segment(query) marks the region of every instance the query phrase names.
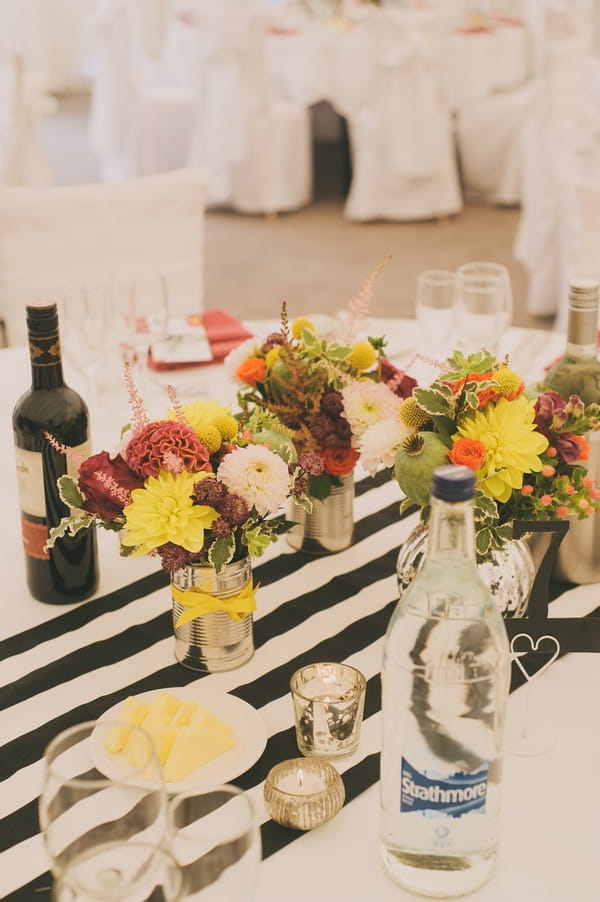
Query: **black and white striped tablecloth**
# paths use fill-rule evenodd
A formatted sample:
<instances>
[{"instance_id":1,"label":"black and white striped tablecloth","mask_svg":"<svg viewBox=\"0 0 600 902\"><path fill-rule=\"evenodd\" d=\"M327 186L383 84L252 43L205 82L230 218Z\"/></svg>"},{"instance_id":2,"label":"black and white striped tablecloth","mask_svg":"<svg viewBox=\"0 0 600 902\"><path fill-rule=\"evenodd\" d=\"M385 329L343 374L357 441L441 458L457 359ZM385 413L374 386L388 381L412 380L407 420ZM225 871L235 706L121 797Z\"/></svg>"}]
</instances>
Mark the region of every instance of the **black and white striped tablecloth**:
<instances>
[{"instance_id":1,"label":"black and white striped tablecloth","mask_svg":"<svg viewBox=\"0 0 600 902\"><path fill-rule=\"evenodd\" d=\"M283 759L298 756L288 682L293 671L304 663L325 660L354 662L367 676L366 720L380 708L379 672L382 639L397 598L395 564L400 544L415 523L414 516L401 523L398 513L400 494L384 472L375 479L364 479L356 484L354 544L340 554L317 557L291 552L283 538L254 567L254 581L260 584L254 631L256 651L252 661L232 672L202 676L174 662L170 593L166 574L159 570L0 641L2 728L0 772L3 785L0 828L0 898L26 901L49 898L50 880L37 818L37 802L42 776L41 758L46 744L63 728L98 716L128 695L159 688L185 686L199 679L211 689L228 691L254 706L266 719L269 736L265 751L253 767L234 782L252 793L265 819L262 828L264 856L270 856L299 835L268 820L260 803L263 783L270 768ZM343 773L348 801L378 779L378 754L367 747L349 760ZM106 554L101 566L110 567Z\"/></svg>"},{"instance_id":2,"label":"black and white striped tablecloth","mask_svg":"<svg viewBox=\"0 0 600 902\"><path fill-rule=\"evenodd\" d=\"M249 663L226 674L200 675L175 663L168 579L162 571L151 573L0 641L2 742L0 760L2 799L0 870L0 898L23 902L49 898L50 877L38 824L37 802L42 776L41 758L46 744L61 730L73 724L95 718L128 695L161 688L184 686L201 679L205 687L230 692L260 710L268 729L268 743L260 759L234 782L252 794L261 815L264 858L276 853L301 835L269 821L262 804L262 787L269 769L277 762L297 755L289 687L290 675L302 664L324 660L349 661L367 676L365 719L359 752L339 765L346 787L346 804L378 780L379 756L378 729L373 728L380 705L379 675L383 637L397 598L395 567L399 547L416 522L416 514L399 520L400 492L385 472L372 479L366 478L356 483L354 543L346 552L320 557L291 552L283 538L254 567L254 581L260 583L254 633L256 653ZM111 567L111 554L103 554L102 567Z\"/></svg>"}]
</instances>

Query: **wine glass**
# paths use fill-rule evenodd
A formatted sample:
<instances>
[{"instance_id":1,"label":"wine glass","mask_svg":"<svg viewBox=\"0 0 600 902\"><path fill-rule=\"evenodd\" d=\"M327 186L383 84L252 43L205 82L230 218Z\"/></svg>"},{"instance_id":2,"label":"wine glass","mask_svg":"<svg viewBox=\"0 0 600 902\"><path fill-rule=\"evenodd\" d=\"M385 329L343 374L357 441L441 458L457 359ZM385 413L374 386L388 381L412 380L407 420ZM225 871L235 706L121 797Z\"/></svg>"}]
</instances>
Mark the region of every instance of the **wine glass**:
<instances>
[{"instance_id":1,"label":"wine glass","mask_svg":"<svg viewBox=\"0 0 600 902\"><path fill-rule=\"evenodd\" d=\"M500 339L512 321L512 291L509 271L502 264L483 262L460 265L455 274L454 306L457 343L461 350L471 354L484 348L491 353L496 353Z\"/></svg>"},{"instance_id":2,"label":"wine glass","mask_svg":"<svg viewBox=\"0 0 600 902\"><path fill-rule=\"evenodd\" d=\"M454 332L454 272L446 270L428 270L418 274L417 281L415 312L419 327L421 346L425 352L435 355L440 355L450 351Z\"/></svg>"},{"instance_id":3,"label":"wine glass","mask_svg":"<svg viewBox=\"0 0 600 902\"><path fill-rule=\"evenodd\" d=\"M254 807L248 795L232 785L193 788L176 795L169 803L170 827L170 847L183 872L187 894L185 898L191 902L247 902L253 899L261 853L260 833Z\"/></svg>"},{"instance_id":4,"label":"wine glass","mask_svg":"<svg viewBox=\"0 0 600 902\"><path fill-rule=\"evenodd\" d=\"M181 869L170 852L162 847L127 840L103 843L75 856L54 884L53 902L181 902L186 898Z\"/></svg>"},{"instance_id":5,"label":"wine glass","mask_svg":"<svg viewBox=\"0 0 600 902\"><path fill-rule=\"evenodd\" d=\"M86 722L67 729L56 736L48 745L44 754L44 776L39 802L39 820L52 870L55 876L60 875L75 857L115 841L134 840L159 845L167 833L167 804L165 787L154 743L150 735L140 727L108 720ZM116 753L108 750L122 747L126 740L125 751Z\"/></svg>"}]
</instances>

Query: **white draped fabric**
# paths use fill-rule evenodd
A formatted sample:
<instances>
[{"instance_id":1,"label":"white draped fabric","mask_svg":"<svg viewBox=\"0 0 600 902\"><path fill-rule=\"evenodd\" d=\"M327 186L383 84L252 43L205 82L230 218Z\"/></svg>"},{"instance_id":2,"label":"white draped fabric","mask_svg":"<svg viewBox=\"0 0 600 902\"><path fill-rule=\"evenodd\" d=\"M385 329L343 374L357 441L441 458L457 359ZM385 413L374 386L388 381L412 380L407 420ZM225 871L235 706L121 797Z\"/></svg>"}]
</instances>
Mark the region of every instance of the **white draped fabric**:
<instances>
[{"instance_id":1,"label":"white draped fabric","mask_svg":"<svg viewBox=\"0 0 600 902\"><path fill-rule=\"evenodd\" d=\"M94 120L98 134L102 129L102 116L111 117L107 96L116 91L115 108L131 103L121 142L121 173L130 176L180 165L206 166L211 178L209 201L249 212L298 208L310 200L310 138L308 114L310 106L327 100L348 122L356 181L345 212L350 219L418 219L457 212L462 207L452 134L452 112L479 96L522 83L529 71L528 33L523 24L502 22L485 34L458 27L465 15L439 8L395 9L355 7L348 21L292 16L283 6L281 16L257 14L257 4L238 2L216 4L202 0L177 0L175 17L167 24L154 92L141 97L104 77L105 65L99 66L94 87ZM168 92L175 84L177 91L194 95L193 108ZM106 177L118 176L118 166L102 165ZM107 10L119 0L95 0ZM118 58L122 28L111 52ZM161 120L168 117L170 125L161 129Z\"/></svg>"},{"instance_id":2,"label":"white draped fabric","mask_svg":"<svg viewBox=\"0 0 600 902\"><path fill-rule=\"evenodd\" d=\"M198 285L198 272L202 273L206 177L204 173L192 169L114 184L97 184L76 186L28 187L0 187L0 314L7 324L9 345L25 341L25 305L35 299L64 297L68 292L91 290L107 284L117 277L123 279L149 278L173 267L189 266L189 277ZM202 296L195 297L199 309L202 303Z\"/></svg>"}]
</instances>

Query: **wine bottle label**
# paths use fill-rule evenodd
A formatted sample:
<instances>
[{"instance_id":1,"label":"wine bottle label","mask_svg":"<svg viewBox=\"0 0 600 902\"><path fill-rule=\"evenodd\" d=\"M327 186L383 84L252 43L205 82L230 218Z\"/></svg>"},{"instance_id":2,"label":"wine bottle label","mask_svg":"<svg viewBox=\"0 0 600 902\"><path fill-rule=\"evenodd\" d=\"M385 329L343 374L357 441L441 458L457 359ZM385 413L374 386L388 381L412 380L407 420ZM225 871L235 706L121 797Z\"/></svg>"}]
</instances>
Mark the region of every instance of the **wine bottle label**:
<instances>
[{"instance_id":1,"label":"wine bottle label","mask_svg":"<svg viewBox=\"0 0 600 902\"><path fill-rule=\"evenodd\" d=\"M457 772L446 775L422 772L413 767L406 759L402 758L400 812L420 812L431 815L444 815L456 818L475 810L485 813L489 769L487 763L474 772L468 773Z\"/></svg>"},{"instance_id":2,"label":"wine bottle label","mask_svg":"<svg viewBox=\"0 0 600 902\"><path fill-rule=\"evenodd\" d=\"M29 342L29 349L31 362L34 367L42 367L55 366L61 362L61 352L60 341L58 331L53 331L50 335L30 337Z\"/></svg>"},{"instance_id":3,"label":"wine bottle label","mask_svg":"<svg viewBox=\"0 0 600 902\"><path fill-rule=\"evenodd\" d=\"M34 517L45 518L46 514L46 507L44 493L43 459L41 453L27 450L17 447L15 451L16 455L17 479L19 497L21 509L24 513Z\"/></svg>"},{"instance_id":4,"label":"wine bottle label","mask_svg":"<svg viewBox=\"0 0 600 902\"><path fill-rule=\"evenodd\" d=\"M22 516L21 521L24 550L29 556L44 560L49 560L49 552L45 550L49 529L46 519L47 515L46 508L43 461L42 453L15 447L18 492ZM89 456L91 448L90 442L86 441L72 450L83 459ZM78 467L77 458L67 458L67 472L75 477Z\"/></svg>"}]
</instances>

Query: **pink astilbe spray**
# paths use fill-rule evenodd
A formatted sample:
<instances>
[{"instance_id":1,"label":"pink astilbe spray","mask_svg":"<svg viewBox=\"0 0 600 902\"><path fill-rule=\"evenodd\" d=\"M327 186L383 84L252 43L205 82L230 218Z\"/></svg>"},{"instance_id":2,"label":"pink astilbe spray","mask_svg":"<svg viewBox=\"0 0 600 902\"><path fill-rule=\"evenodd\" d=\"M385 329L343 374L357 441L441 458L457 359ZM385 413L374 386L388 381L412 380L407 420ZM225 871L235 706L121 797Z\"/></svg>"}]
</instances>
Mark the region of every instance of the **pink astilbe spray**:
<instances>
[{"instance_id":1,"label":"pink astilbe spray","mask_svg":"<svg viewBox=\"0 0 600 902\"><path fill-rule=\"evenodd\" d=\"M169 383L167 386L167 393L172 406L175 418L181 425L190 426L190 424L184 412L183 407L177 395L174 387Z\"/></svg>"},{"instance_id":2,"label":"pink astilbe spray","mask_svg":"<svg viewBox=\"0 0 600 902\"><path fill-rule=\"evenodd\" d=\"M78 468L86 458L84 454L75 450L71 447L59 442L52 434L46 431L44 432L44 436L53 448L60 453L65 455L70 462Z\"/></svg>"},{"instance_id":3,"label":"pink astilbe spray","mask_svg":"<svg viewBox=\"0 0 600 902\"><path fill-rule=\"evenodd\" d=\"M351 344L355 341L360 326L365 320L370 311L374 292L374 284L380 272L383 268L391 259L391 254L375 267L357 294L349 301L347 314L344 317L344 327L345 331L341 339L344 344Z\"/></svg>"},{"instance_id":4,"label":"pink astilbe spray","mask_svg":"<svg viewBox=\"0 0 600 902\"><path fill-rule=\"evenodd\" d=\"M119 485L114 478L98 470L94 472L94 478L100 482L106 489L108 494L117 501L124 507L131 502L131 492L127 489Z\"/></svg>"},{"instance_id":5,"label":"pink astilbe spray","mask_svg":"<svg viewBox=\"0 0 600 902\"><path fill-rule=\"evenodd\" d=\"M132 434L135 435L148 425L150 421L143 402L133 378L130 364L125 361L124 368L124 378L127 389L130 409L132 414Z\"/></svg>"}]
</instances>

